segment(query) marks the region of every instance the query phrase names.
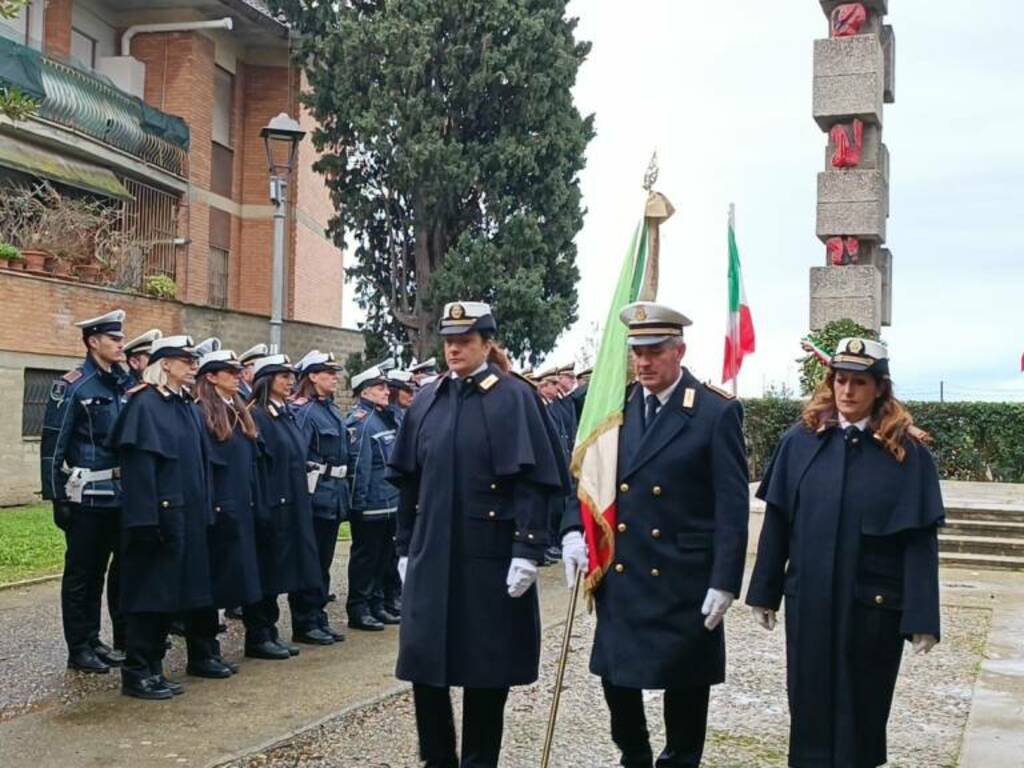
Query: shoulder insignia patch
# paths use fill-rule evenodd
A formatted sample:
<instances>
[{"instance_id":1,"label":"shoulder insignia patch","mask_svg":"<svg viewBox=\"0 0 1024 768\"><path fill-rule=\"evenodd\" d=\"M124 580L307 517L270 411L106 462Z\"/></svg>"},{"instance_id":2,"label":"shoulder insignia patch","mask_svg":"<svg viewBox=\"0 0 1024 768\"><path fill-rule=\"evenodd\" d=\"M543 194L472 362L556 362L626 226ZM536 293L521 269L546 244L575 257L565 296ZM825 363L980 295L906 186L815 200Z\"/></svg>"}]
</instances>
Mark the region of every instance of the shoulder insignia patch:
<instances>
[{"instance_id":1,"label":"shoulder insignia patch","mask_svg":"<svg viewBox=\"0 0 1024 768\"><path fill-rule=\"evenodd\" d=\"M132 395L150 386L147 382L142 382L131 388L126 391L126 395Z\"/></svg>"},{"instance_id":2,"label":"shoulder insignia patch","mask_svg":"<svg viewBox=\"0 0 1024 768\"><path fill-rule=\"evenodd\" d=\"M81 369L76 369L66 372L61 379L69 384L73 383L82 377L82 373Z\"/></svg>"},{"instance_id":3,"label":"shoulder insignia patch","mask_svg":"<svg viewBox=\"0 0 1024 768\"><path fill-rule=\"evenodd\" d=\"M730 392L715 385L707 381L704 386L708 389L724 399L731 400L736 399L736 396Z\"/></svg>"},{"instance_id":4,"label":"shoulder insignia patch","mask_svg":"<svg viewBox=\"0 0 1024 768\"><path fill-rule=\"evenodd\" d=\"M492 373L479 382L479 387L480 391L487 392L496 385L500 379L497 375Z\"/></svg>"},{"instance_id":5,"label":"shoulder insignia patch","mask_svg":"<svg viewBox=\"0 0 1024 768\"><path fill-rule=\"evenodd\" d=\"M58 406L62 405L65 398L68 385L67 381L63 378L59 378L54 381L50 392L50 399L58 403Z\"/></svg>"},{"instance_id":6,"label":"shoulder insignia patch","mask_svg":"<svg viewBox=\"0 0 1024 768\"><path fill-rule=\"evenodd\" d=\"M510 371L511 375L516 378L530 386L533 389L537 390L537 384L533 381L519 373L514 371Z\"/></svg>"},{"instance_id":7,"label":"shoulder insignia patch","mask_svg":"<svg viewBox=\"0 0 1024 768\"><path fill-rule=\"evenodd\" d=\"M696 390L691 387L685 388L682 407L685 409L691 409L694 407L696 395Z\"/></svg>"}]
</instances>

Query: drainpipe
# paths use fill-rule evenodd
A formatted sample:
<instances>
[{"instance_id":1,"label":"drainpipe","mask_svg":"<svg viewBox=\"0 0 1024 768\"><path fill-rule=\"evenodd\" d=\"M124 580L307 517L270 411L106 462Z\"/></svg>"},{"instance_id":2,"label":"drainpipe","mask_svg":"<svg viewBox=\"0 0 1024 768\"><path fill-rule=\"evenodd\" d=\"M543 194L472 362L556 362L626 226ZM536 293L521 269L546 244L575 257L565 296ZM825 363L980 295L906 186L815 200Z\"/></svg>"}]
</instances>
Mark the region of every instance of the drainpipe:
<instances>
[{"instance_id":1,"label":"drainpipe","mask_svg":"<svg viewBox=\"0 0 1024 768\"><path fill-rule=\"evenodd\" d=\"M220 29L233 30L233 20L229 16L217 20L193 22L175 22L142 24L131 26L123 33L121 41L121 56L130 56L130 50L131 42L135 35L143 33L174 32L191 31L205 29Z\"/></svg>"}]
</instances>

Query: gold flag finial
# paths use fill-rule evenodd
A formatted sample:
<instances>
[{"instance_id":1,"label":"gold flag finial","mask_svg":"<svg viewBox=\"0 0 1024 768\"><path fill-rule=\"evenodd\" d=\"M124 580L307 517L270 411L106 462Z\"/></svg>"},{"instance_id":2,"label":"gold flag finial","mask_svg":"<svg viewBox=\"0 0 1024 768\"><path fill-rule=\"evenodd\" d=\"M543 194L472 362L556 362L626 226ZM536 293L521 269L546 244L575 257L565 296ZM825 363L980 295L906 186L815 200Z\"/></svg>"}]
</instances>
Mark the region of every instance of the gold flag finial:
<instances>
[{"instance_id":1,"label":"gold flag finial","mask_svg":"<svg viewBox=\"0 0 1024 768\"><path fill-rule=\"evenodd\" d=\"M644 190L650 193L658 179L659 171L657 153L657 149L652 154L650 161L644 176L643 185Z\"/></svg>"}]
</instances>

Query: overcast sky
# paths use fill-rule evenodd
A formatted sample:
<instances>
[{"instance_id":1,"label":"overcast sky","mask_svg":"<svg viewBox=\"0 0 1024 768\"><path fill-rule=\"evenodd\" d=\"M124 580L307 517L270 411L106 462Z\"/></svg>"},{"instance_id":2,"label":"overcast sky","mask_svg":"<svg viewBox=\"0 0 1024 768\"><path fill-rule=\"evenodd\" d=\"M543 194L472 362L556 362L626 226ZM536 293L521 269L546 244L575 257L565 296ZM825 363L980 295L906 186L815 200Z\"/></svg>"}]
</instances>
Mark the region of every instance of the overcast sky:
<instances>
[{"instance_id":1,"label":"overcast sky","mask_svg":"<svg viewBox=\"0 0 1024 768\"><path fill-rule=\"evenodd\" d=\"M663 228L659 300L685 312L695 323L688 333L687 363L699 377L718 381L726 320L726 232L728 203L737 206L737 232L745 283L757 333L757 353L744 361L739 394L757 396L766 384L797 386L798 341L807 332L809 267L824 264L824 247L815 236L816 173L823 170L826 138L811 118L812 41L829 33L818 0L681 2L677 0L572 0L569 11L580 18L578 36L594 43L574 94L581 112L596 114L597 135L589 147L581 185L588 214L579 237L580 323L564 335L551 359L571 361L591 322L603 321L614 279L643 206L642 177L652 150L657 148L662 172L657 188L670 198L678 212ZM1024 63L1018 23L1019 1L991 0L968 4L946 0L893 0L887 20L896 31L896 103L885 107L883 138L891 153L891 207L887 242L894 255L894 319L882 335L889 344L898 395L912 399L938 399L939 381L945 381L947 399L1024 399L1024 376L1019 370L1024 338Z\"/></svg>"}]
</instances>

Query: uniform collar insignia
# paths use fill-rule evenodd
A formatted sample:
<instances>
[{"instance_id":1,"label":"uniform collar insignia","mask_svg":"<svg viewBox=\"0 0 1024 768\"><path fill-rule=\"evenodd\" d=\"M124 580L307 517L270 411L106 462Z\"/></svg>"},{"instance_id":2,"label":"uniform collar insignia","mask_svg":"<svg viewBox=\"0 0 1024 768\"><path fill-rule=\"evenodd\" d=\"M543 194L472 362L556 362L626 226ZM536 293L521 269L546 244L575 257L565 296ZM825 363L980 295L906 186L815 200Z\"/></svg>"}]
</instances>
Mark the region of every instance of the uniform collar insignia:
<instances>
[{"instance_id":1,"label":"uniform collar insignia","mask_svg":"<svg viewBox=\"0 0 1024 768\"><path fill-rule=\"evenodd\" d=\"M158 393L161 395L164 400L169 400L172 396L172 392L165 387L161 385L156 388Z\"/></svg>"},{"instance_id":2,"label":"uniform collar insignia","mask_svg":"<svg viewBox=\"0 0 1024 768\"><path fill-rule=\"evenodd\" d=\"M684 392L683 403L682 407L685 409L690 410L694 408L696 396L696 389L692 387L687 387Z\"/></svg>"},{"instance_id":3,"label":"uniform collar insignia","mask_svg":"<svg viewBox=\"0 0 1024 768\"><path fill-rule=\"evenodd\" d=\"M279 412L277 408L274 404L270 403L267 406L267 408L272 417L275 419L279 417Z\"/></svg>"},{"instance_id":4,"label":"uniform collar insignia","mask_svg":"<svg viewBox=\"0 0 1024 768\"><path fill-rule=\"evenodd\" d=\"M490 373L478 383L478 388L483 392L489 391L499 381L499 377L495 373Z\"/></svg>"}]
</instances>

